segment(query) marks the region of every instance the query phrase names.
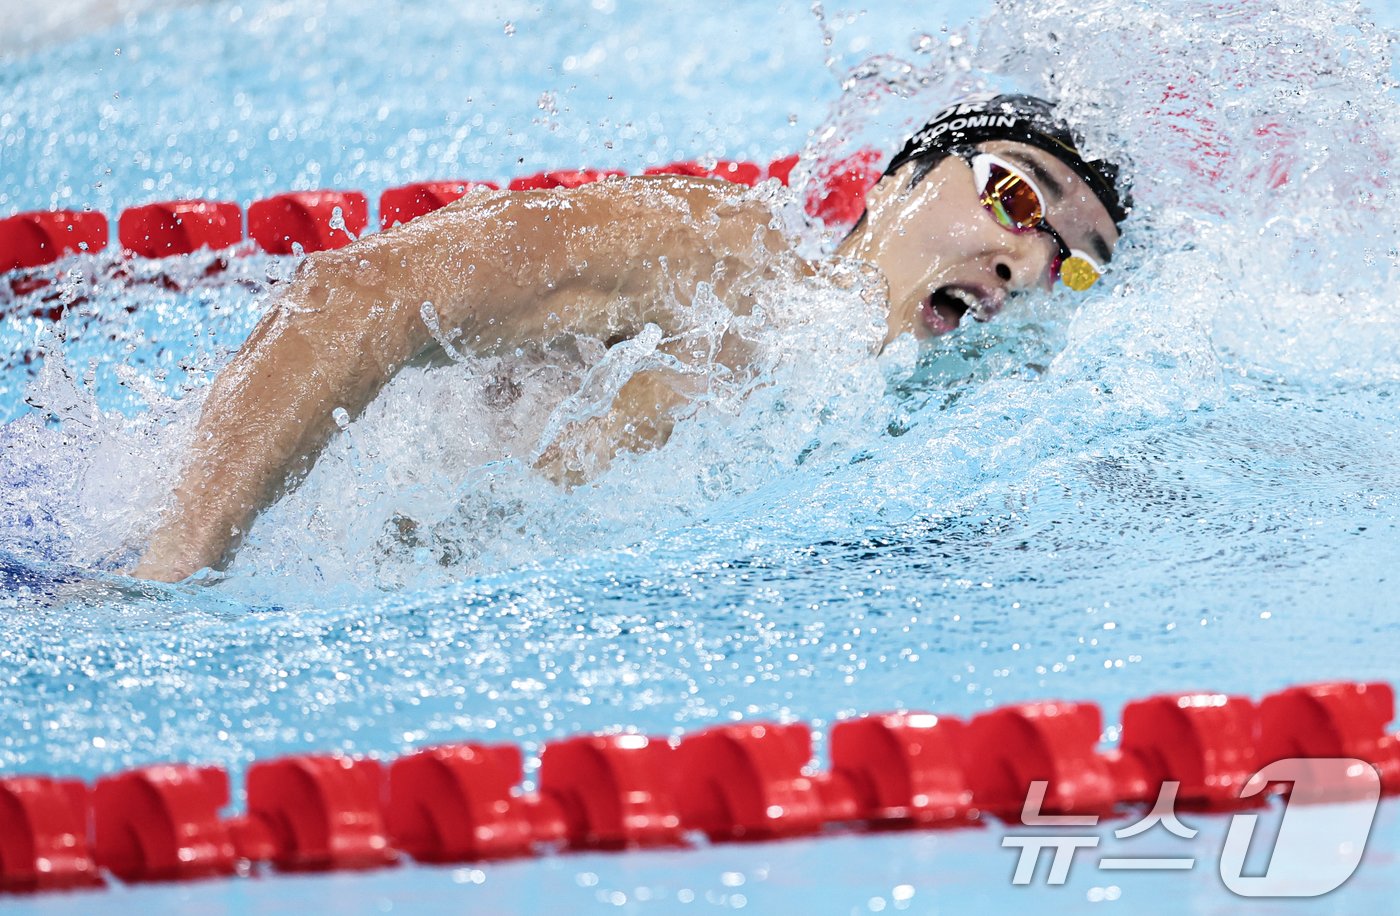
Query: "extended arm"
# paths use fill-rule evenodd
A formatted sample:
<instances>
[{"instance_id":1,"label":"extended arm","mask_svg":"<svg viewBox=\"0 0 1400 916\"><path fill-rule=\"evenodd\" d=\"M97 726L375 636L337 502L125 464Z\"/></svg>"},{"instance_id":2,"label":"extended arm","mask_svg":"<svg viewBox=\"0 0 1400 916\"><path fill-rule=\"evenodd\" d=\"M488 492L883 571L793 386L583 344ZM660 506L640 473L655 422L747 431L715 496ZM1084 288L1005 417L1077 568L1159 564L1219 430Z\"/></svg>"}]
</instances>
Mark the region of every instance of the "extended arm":
<instances>
[{"instance_id":1,"label":"extended arm","mask_svg":"<svg viewBox=\"0 0 1400 916\"><path fill-rule=\"evenodd\" d=\"M711 274L731 233L710 231L726 198L715 186L692 182L617 182L583 188L568 194L478 194L396 231L367 237L339 251L308 256L290 287L274 303L234 358L217 376L206 399L188 460L172 498L133 575L172 582L225 559L259 510L278 495L291 472L312 462L333 429L336 407L356 416L400 367L434 342L422 313L429 302L442 333L460 332L459 341L478 352L507 347L542 329L546 316L557 316L565 331L603 313L611 331L636 333L624 311L609 308L610 302L658 302L657 260L671 252L666 288L673 292ZM634 321L655 319L643 308Z\"/></svg>"}]
</instances>

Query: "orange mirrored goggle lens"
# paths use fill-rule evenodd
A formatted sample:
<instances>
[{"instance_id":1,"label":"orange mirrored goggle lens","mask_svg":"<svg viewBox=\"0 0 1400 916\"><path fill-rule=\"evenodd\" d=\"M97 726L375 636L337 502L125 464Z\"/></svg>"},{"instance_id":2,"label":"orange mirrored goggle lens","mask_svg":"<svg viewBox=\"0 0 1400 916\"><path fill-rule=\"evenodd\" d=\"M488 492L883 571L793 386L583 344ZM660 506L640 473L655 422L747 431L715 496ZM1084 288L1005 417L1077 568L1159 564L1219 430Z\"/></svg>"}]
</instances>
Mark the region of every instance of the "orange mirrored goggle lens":
<instances>
[{"instance_id":1,"label":"orange mirrored goggle lens","mask_svg":"<svg viewBox=\"0 0 1400 916\"><path fill-rule=\"evenodd\" d=\"M981 202L1004 228L1025 231L1037 229L1044 220L1044 208L1035 188L1020 175L995 162L989 162L986 167L989 171L981 191Z\"/></svg>"}]
</instances>

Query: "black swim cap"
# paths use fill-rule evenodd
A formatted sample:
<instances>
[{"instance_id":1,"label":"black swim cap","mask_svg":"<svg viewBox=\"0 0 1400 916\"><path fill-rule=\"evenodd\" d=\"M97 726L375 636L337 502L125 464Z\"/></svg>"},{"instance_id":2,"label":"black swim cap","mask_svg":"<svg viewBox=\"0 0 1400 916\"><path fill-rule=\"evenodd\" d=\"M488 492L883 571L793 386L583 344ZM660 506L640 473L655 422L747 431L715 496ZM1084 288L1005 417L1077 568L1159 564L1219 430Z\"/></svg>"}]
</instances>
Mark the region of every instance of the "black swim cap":
<instances>
[{"instance_id":1,"label":"black swim cap","mask_svg":"<svg viewBox=\"0 0 1400 916\"><path fill-rule=\"evenodd\" d=\"M1038 147L1064 162L1087 184L1104 206L1116 224L1122 224L1132 203L1125 194L1120 196L1117 186L1119 168L1112 163L1102 160L1087 161L1079 151L1077 141L1069 129L1058 117L1051 103L1033 96L1009 94L985 98L973 98L953 105L942 111L912 137L886 168L885 174L890 175L910 160L931 156L946 157L954 148L990 140L1012 140Z\"/></svg>"}]
</instances>

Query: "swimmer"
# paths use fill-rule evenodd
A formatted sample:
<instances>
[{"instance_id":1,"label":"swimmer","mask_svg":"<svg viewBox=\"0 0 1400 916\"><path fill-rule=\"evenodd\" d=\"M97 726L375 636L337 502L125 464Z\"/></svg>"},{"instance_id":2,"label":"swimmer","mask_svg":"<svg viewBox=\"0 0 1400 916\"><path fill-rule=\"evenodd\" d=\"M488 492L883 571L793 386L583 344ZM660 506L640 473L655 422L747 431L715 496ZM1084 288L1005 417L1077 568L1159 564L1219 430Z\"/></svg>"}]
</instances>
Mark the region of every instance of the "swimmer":
<instances>
[{"instance_id":1,"label":"swimmer","mask_svg":"<svg viewBox=\"0 0 1400 916\"><path fill-rule=\"evenodd\" d=\"M607 412L572 431L604 465L615 452L659 446L669 436L676 411L701 391L711 362L737 371L746 363L745 341L726 333L717 350L698 336L685 306L704 282L734 314L747 313L765 280L815 275L823 266L798 259L768 205L719 179L661 176L603 181L571 190L477 193L396 229L367 236L341 249L309 255L208 391L185 468L133 576L171 582L227 562L256 514L309 468L335 428L335 417L356 416L400 369L441 345L495 356L548 337L587 336L615 345L658 327L668 368L639 371L620 389ZM1014 292L1050 289L1057 281L1082 291L1098 279L1110 258L1129 204L1116 188L1116 168L1084 157L1049 103L1023 95L968 100L943 111L908 141L866 197L866 211L834 256L863 263L877 279L888 309L886 344L906 332L924 340L954 330L964 318L991 320ZM587 473L552 446L534 464L557 482L576 483Z\"/></svg>"}]
</instances>

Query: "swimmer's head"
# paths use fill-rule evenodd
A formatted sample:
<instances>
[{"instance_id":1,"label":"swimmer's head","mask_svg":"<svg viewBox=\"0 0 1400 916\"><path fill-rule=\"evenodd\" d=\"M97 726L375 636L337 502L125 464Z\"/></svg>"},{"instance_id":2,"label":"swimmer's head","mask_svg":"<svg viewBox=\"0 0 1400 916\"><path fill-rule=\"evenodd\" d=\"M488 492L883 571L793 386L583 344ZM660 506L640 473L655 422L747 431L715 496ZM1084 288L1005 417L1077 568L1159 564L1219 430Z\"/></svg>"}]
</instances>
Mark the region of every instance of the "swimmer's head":
<instances>
[{"instance_id":1,"label":"swimmer's head","mask_svg":"<svg viewBox=\"0 0 1400 916\"><path fill-rule=\"evenodd\" d=\"M912 137L890 163L882 180L867 194L867 212L841 247L841 253L875 263L889 286L890 316L889 340L907 330L923 338L951 331L968 314L985 321L1002 308L1009 293L1036 288L1048 289L1061 280L1074 289L1088 288L1105 269L1130 205L1118 184L1117 169L1110 163L1085 159L1078 143L1048 102L1024 95L969 99L942 111Z\"/></svg>"},{"instance_id":2,"label":"swimmer's head","mask_svg":"<svg viewBox=\"0 0 1400 916\"><path fill-rule=\"evenodd\" d=\"M1116 225L1125 221L1130 203L1118 190L1118 167L1104 160L1086 160L1079 150L1079 143L1070 130L1058 117L1051 103L1033 96L1008 94L985 98L972 98L947 108L911 137L886 168L885 175L892 175L907 163L921 161L926 164L923 171L961 147L969 147L988 140L1009 140L1037 147L1067 164L1104 206Z\"/></svg>"}]
</instances>

